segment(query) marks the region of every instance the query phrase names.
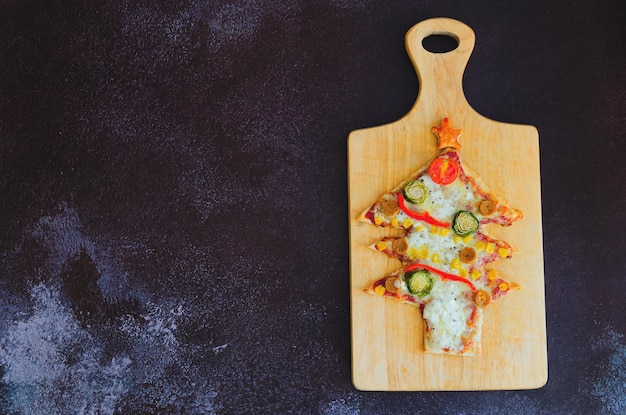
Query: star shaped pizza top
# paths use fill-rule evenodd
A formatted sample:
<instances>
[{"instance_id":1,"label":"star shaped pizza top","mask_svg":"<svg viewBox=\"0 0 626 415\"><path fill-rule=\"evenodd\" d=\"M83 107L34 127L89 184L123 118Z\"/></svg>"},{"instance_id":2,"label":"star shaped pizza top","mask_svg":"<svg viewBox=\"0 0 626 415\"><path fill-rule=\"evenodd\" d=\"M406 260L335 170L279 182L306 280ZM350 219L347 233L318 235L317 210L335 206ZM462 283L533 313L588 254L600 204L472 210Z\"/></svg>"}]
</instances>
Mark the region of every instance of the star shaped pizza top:
<instances>
[{"instance_id":1,"label":"star shaped pizza top","mask_svg":"<svg viewBox=\"0 0 626 415\"><path fill-rule=\"evenodd\" d=\"M458 140L462 133L462 129L456 129L452 128L450 120L447 117L443 119L441 127L432 127L431 131L437 135L438 139L438 149L453 148L456 150L460 150L461 146Z\"/></svg>"}]
</instances>

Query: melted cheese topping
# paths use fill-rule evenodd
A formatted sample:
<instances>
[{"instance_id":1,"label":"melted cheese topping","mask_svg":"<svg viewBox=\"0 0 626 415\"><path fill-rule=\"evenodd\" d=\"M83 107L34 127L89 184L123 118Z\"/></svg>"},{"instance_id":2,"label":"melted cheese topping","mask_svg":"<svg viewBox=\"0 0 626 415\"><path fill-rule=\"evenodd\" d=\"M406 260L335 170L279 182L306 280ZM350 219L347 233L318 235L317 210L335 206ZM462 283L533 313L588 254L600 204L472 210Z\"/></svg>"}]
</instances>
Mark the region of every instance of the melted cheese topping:
<instances>
[{"instance_id":1,"label":"melted cheese topping","mask_svg":"<svg viewBox=\"0 0 626 415\"><path fill-rule=\"evenodd\" d=\"M445 228L440 228L432 226L418 226L406 236L408 244L407 257L413 260L417 259L421 259L423 263L435 266L450 273L449 266L452 260L458 257L461 247L456 244L449 230L444 237L441 234ZM438 255L439 264L433 261L434 254Z\"/></svg>"},{"instance_id":2,"label":"melted cheese topping","mask_svg":"<svg viewBox=\"0 0 626 415\"><path fill-rule=\"evenodd\" d=\"M463 338L472 338L475 330L467 323L471 318L474 307L473 302L468 294L468 289L464 284L444 283L437 281L430 295L431 300L426 303L423 310L423 317L426 321L430 330L425 339L429 350L448 350L458 352L462 352L465 346L463 342Z\"/></svg>"},{"instance_id":3,"label":"melted cheese topping","mask_svg":"<svg viewBox=\"0 0 626 415\"><path fill-rule=\"evenodd\" d=\"M418 179L426 186L428 193L426 199L420 204L407 203L407 207L417 212L428 212L439 220L449 222L453 220L455 214L460 210L475 205L480 198L475 195L471 186L458 178L453 182L447 185L440 185L434 182L427 173ZM473 207L471 210L476 211Z\"/></svg>"},{"instance_id":4,"label":"melted cheese topping","mask_svg":"<svg viewBox=\"0 0 626 415\"><path fill-rule=\"evenodd\" d=\"M458 179L447 185L443 186L433 182L429 175L426 174L419 179L427 186L428 194L426 199L423 203L419 205L418 209L428 211L440 220L451 221L458 210L460 206L466 206L472 204L476 198L469 185L465 185L462 181ZM414 204L412 207L416 207Z\"/></svg>"}]
</instances>

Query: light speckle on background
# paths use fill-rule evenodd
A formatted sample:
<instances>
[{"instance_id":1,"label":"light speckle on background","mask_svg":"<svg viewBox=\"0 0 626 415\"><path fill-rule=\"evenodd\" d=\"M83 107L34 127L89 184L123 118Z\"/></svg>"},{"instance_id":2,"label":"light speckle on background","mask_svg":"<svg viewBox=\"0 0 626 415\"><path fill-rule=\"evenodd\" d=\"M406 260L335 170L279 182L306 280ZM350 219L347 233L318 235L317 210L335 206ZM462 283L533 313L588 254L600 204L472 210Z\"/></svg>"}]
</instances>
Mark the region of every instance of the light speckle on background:
<instances>
[{"instance_id":1,"label":"light speckle on background","mask_svg":"<svg viewBox=\"0 0 626 415\"><path fill-rule=\"evenodd\" d=\"M81 328L68 309L61 303L58 292L52 288L41 285L33 288L32 293L33 306L29 316L14 322L0 340L0 362L5 370L1 380L8 389L9 410L25 414L48 414L52 415L75 414L113 414L120 398L128 391L131 360L126 355L116 356L109 360L103 360L102 347L86 330Z\"/></svg>"},{"instance_id":2,"label":"light speckle on background","mask_svg":"<svg viewBox=\"0 0 626 415\"><path fill-rule=\"evenodd\" d=\"M580 393L591 396L599 404L602 414L621 415L626 413L626 344L624 344L624 336L616 331L612 328L607 328L601 337L593 341L593 347L594 351L608 351L609 354L607 359L589 375L588 381L584 382L580 389Z\"/></svg>"},{"instance_id":3,"label":"light speckle on background","mask_svg":"<svg viewBox=\"0 0 626 415\"><path fill-rule=\"evenodd\" d=\"M166 310L154 304L148 304L140 322L128 317L120 322L119 332L125 334L128 345L126 350L111 357L105 357L103 339L98 338L82 327L63 303L58 291L43 284L32 289L32 307L28 316L19 316L0 338L0 363L4 369L2 380L8 391L9 410L27 414L95 414L112 415L130 400L135 407L151 407L168 408L175 413L208 414L213 412L213 401L217 393L210 388L209 382L198 375L185 361L185 354L176 338L176 319L185 312L180 306ZM178 367L179 372L170 372L170 366Z\"/></svg>"},{"instance_id":4,"label":"light speckle on background","mask_svg":"<svg viewBox=\"0 0 626 415\"><path fill-rule=\"evenodd\" d=\"M319 413L322 415L357 415L361 414L358 394L354 393L348 393L344 396L336 398L324 403L320 404L319 409Z\"/></svg>"},{"instance_id":5,"label":"light speckle on background","mask_svg":"<svg viewBox=\"0 0 626 415\"><path fill-rule=\"evenodd\" d=\"M62 204L59 208L57 214L42 216L33 227L30 233L33 239L46 251L48 267L42 271L49 275L57 275L68 259L79 254L81 250L85 250L93 256L94 250L93 244L82 235L80 221L75 210L71 208L66 204Z\"/></svg>"}]
</instances>

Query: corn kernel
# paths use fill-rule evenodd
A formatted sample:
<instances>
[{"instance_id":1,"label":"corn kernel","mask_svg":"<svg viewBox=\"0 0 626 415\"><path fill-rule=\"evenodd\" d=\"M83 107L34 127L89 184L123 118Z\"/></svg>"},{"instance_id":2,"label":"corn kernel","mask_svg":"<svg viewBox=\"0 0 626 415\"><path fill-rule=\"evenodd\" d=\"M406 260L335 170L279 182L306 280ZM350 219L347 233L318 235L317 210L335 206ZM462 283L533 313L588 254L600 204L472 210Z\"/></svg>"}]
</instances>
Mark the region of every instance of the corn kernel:
<instances>
[{"instance_id":1,"label":"corn kernel","mask_svg":"<svg viewBox=\"0 0 626 415\"><path fill-rule=\"evenodd\" d=\"M473 235L468 235L466 236L462 238L464 239L462 239L465 244L469 244L473 238Z\"/></svg>"},{"instance_id":2,"label":"corn kernel","mask_svg":"<svg viewBox=\"0 0 626 415\"><path fill-rule=\"evenodd\" d=\"M471 274L471 276L472 280L476 280L481 276L481 272L475 269L474 269Z\"/></svg>"},{"instance_id":3,"label":"corn kernel","mask_svg":"<svg viewBox=\"0 0 626 415\"><path fill-rule=\"evenodd\" d=\"M493 281L497 279L498 275L498 274L496 269L490 269L487 273L488 280Z\"/></svg>"},{"instance_id":4,"label":"corn kernel","mask_svg":"<svg viewBox=\"0 0 626 415\"><path fill-rule=\"evenodd\" d=\"M495 249L495 244L491 242L490 242L486 245L485 252L489 253L493 253Z\"/></svg>"},{"instance_id":5,"label":"corn kernel","mask_svg":"<svg viewBox=\"0 0 626 415\"><path fill-rule=\"evenodd\" d=\"M374 219L375 226L376 225L380 225L384 222L384 218L383 218L379 216L375 216Z\"/></svg>"},{"instance_id":6,"label":"corn kernel","mask_svg":"<svg viewBox=\"0 0 626 415\"><path fill-rule=\"evenodd\" d=\"M505 258L509 256L509 250L506 248L498 248L498 250L497 252L499 257L501 258Z\"/></svg>"},{"instance_id":7,"label":"corn kernel","mask_svg":"<svg viewBox=\"0 0 626 415\"><path fill-rule=\"evenodd\" d=\"M414 229L416 230L414 231L420 232L424 230L424 227L421 225L417 225Z\"/></svg>"},{"instance_id":8,"label":"corn kernel","mask_svg":"<svg viewBox=\"0 0 626 415\"><path fill-rule=\"evenodd\" d=\"M407 251L407 252L406 256L410 259L414 259L418 257L418 252L416 248L412 247Z\"/></svg>"},{"instance_id":9,"label":"corn kernel","mask_svg":"<svg viewBox=\"0 0 626 415\"><path fill-rule=\"evenodd\" d=\"M444 237L448 235L450 231L450 229L448 228L441 228L439 232L439 235Z\"/></svg>"},{"instance_id":10,"label":"corn kernel","mask_svg":"<svg viewBox=\"0 0 626 415\"><path fill-rule=\"evenodd\" d=\"M388 248L388 244L387 243L383 241L378 241L375 246L378 251L384 251Z\"/></svg>"},{"instance_id":11,"label":"corn kernel","mask_svg":"<svg viewBox=\"0 0 626 415\"><path fill-rule=\"evenodd\" d=\"M418 254L421 259L425 259L429 257L429 253L427 248L425 247L423 247L419 252L419 254Z\"/></svg>"},{"instance_id":12,"label":"corn kernel","mask_svg":"<svg viewBox=\"0 0 626 415\"><path fill-rule=\"evenodd\" d=\"M450 267L453 269L459 269L461 266L461 261L457 258L453 258L450 263Z\"/></svg>"},{"instance_id":13,"label":"corn kernel","mask_svg":"<svg viewBox=\"0 0 626 415\"><path fill-rule=\"evenodd\" d=\"M376 294L381 295L381 296L385 294L386 290L386 288L382 285L377 285L374 290Z\"/></svg>"},{"instance_id":14,"label":"corn kernel","mask_svg":"<svg viewBox=\"0 0 626 415\"><path fill-rule=\"evenodd\" d=\"M486 245L486 243L482 241L480 241L476 243L475 248L477 251L481 251L485 249Z\"/></svg>"},{"instance_id":15,"label":"corn kernel","mask_svg":"<svg viewBox=\"0 0 626 415\"><path fill-rule=\"evenodd\" d=\"M508 283L504 282L503 282L499 284L499 289L503 291L506 291L509 287Z\"/></svg>"},{"instance_id":16,"label":"corn kernel","mask_svg":"<svg viewBox=\"0 0 626 415\"><path fill-rule=\"evenodd\" d=\"M430 229L430 233L433 234L437 234L439 231L439 227L435 226L431 226Z\"/></svg>"},{"instance_id":17,"label":"corn kernel","mask_svg":"<svg viewBox=\"0 0 626 415\"><path fill-rule=\"evenodd\" d=\"M391 226L396 227L400 226L399 225L399 222L397 217L393 217L395 218L392 218L391 222Z\"/></svg>"},{"instance_id":18,"label":"corn kernel","mask_svg":"<svg viewBox=\"0 0 626 415\"><path fill-rule=\"evenodd\" d=\"M466 269L462 268L460 269L459 270L459 275L462 277L467 277L468 273L468 271Z\"/></svg>"},{"instance_id":19,"label":"corn kernel","mask_svg":"<svg viewBox=\"0 0 626 415\"><path fill-rule=\"evenodd\" d=\"M431 258L431 261L434 263L439 263L441 262L440 255L438 254L433 254Z\"/></svg>"},{"instance_id":20,"label":"corn kernel","mask_svg":"<svg viewBox=\"0 0 626 415\"><path fill-rule=\"evenodd\" d=\"M455 244L459 244L461 242L462 238L459 236L455 234L453 237L454 242Z\"/></svg>"},{"instance_id":21,"label":"corn kernel","mask_svg":"<svg viewBox=\"0 0 626 415\"><path fill-rule=\"evenodd\" d=\"M407 218L402 222L402 227L406 228L410 228L413 224L413 221L411 219Z\"/></svg>"}]
</instances>

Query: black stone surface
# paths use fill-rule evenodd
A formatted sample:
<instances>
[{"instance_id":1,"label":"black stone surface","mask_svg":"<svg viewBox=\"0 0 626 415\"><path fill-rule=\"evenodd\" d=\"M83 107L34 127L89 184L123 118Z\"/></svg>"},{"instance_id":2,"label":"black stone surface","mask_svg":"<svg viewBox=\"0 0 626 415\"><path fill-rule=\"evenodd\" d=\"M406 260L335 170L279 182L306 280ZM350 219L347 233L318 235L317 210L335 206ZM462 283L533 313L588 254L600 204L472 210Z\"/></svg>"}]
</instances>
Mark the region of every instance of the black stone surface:
<instances>
[{"instance_id":1,"label":"black stone surface","mask_svg":"<svg viewBox=\"0 0 626 415\"><path fill-rule=\"evenodd\" d=\"M0 3L0 288L0 411L9 414L401 414L626 414L625 207L626 183L626 8L618 1L455 2L451 1L112 1L8 0ZM463 82L468 100L482 115L501 121L536 125L540 133L549 371L546 387L531 391L411 393L364 393L351 385L346 140L350 130L393 122L409 110L420 88L404 48L404 33L415 23L434 16L454 17L475 30L477 42Z\"/></svg>"}]
</instances>

